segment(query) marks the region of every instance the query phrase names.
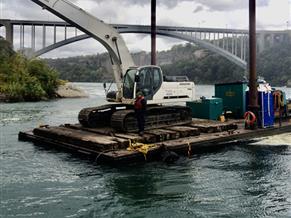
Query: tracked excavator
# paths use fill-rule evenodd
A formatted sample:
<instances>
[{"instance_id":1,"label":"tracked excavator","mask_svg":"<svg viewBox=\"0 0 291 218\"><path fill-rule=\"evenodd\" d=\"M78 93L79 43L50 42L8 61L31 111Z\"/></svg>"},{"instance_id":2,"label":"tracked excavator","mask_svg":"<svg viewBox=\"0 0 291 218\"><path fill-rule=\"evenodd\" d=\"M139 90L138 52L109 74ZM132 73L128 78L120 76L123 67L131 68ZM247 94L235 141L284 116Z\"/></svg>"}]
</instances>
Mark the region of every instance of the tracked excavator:
<instances>
[{"instance_id":1,"label":"tracked excavator","mask_svg":"<svg viewBox=\"0 0 291 218\"><path fill-rule=\"evenodd\" d=\"M191 111L188 107L182 106L175 106L173 103L189 101L193 100L195 95L194 90L194 83L190 81L184 76L174 76L170 77L164 76L160 67L152 65L146 66L134 67L134 62L123 39L116 29L88 13L67 0L31 0L52 13L71 24L100 42L108 51L112 64L117 91L111 91L107 93L106 99L112 103L100 106L82 109L79 113L78 117L79 121L83 126L88 127L106 126L111 125L115 130L126 132L133 132L137 131L137 122L135 116L133 103L136 97L136 93L140 91L144 94L148 104L146 113L145 130L164 127L167 126L185 124L191 122Z\"/></svg>"}]
</instances>

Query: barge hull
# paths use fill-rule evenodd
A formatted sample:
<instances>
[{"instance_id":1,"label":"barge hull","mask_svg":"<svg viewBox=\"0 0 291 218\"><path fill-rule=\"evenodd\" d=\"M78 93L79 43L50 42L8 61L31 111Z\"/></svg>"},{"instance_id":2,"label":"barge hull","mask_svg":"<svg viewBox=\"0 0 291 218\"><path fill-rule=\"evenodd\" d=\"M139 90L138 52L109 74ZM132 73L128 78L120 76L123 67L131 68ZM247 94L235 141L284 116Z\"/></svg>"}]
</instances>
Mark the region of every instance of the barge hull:
<instances>
[{"instance_id":1,"label":"barge hull","mask_svg":"<svg viewBox=\"0 0 291 218\"><path fill-rule=\"evenodd\" d=\"M68 124L57 127L52 127L46 126L41 128L37 128L32 131L24 132L19 132L19 140L32 142L38 145L45 146L51 148L61 148L90 157L100 163L109 163L114 164L140 162L156 160L161 159L161 154L166 150L175 152L182 155L191 155L204 152L209 152L239 143L251 140L257 138L291 132L291 123L285 120L280 128L276 123L274 127L254 130L246 130L240 122L236 121L225 123L201 120L193 120L193 122L187 126L176 126L163 129L152 130L147 132L141 137L133 133L126 134L116 132L110 129L101 129L85 128L79 125L74 125ZM127 149L131 143L137 143L154 144L154 146L148 148L146 155L138 150Z\"/></svg>"}]
</instances>

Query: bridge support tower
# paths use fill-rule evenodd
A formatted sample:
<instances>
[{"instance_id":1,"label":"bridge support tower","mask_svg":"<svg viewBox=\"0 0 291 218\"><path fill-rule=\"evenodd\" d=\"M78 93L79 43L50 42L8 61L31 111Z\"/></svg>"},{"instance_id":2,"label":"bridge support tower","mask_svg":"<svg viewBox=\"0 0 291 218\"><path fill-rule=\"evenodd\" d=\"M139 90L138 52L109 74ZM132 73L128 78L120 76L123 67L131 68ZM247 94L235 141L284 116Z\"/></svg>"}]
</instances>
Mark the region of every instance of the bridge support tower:
<instances>
[{"instance_id":1,"label":"bridge support tower","mask_svg":"<svg viewBox=\"0 0 291 218\"><path fill-rule=\"evenodd\" d=\"M13 44L13 36L14 32L13 25L9 20L1 20L0 25L0 26L4 26L5 28L5 33L6 31L5 38L12 46Z\"/></svg>"}]
</instances>

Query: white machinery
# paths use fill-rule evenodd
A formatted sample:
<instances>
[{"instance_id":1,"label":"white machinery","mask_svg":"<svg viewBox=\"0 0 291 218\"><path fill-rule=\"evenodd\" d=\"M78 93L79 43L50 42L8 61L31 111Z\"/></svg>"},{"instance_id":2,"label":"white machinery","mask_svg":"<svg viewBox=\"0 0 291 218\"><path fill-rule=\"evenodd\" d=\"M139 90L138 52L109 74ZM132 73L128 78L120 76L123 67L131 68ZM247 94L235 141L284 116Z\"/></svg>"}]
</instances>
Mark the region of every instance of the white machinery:
<instances>
[{"instance_id":1,"label":"white machinery","mask_svg":"<svg viewBox=\"0 0 291 218\"><path fill-rule=\"evenodd\" d=\"M138 91L142 91L149 105L147 112L146 129L160 127L167 125L183 123L191 121L191 112L187 107L179 106L159 106L156 104L183 102L193 100L195 95L193 82L188 81L187 77L164 77L161 70L158 66L152 66L134 67L133 60L123 39L116 29L84 11L67 0L31 0L79 29L92 37L101 43L106 48L109 53L113 67L114 76L117 87L117 93L109 92L107 98L109 101L120 102L116 104L111 104L93 108L86 108L80 111L79 116L79 120L82 125L92 127L99 125L105 125L109 123L115 128L124 131L136 131L136 122L134 118L133 105L134 100Z\"/></svg>"}]
</instances>

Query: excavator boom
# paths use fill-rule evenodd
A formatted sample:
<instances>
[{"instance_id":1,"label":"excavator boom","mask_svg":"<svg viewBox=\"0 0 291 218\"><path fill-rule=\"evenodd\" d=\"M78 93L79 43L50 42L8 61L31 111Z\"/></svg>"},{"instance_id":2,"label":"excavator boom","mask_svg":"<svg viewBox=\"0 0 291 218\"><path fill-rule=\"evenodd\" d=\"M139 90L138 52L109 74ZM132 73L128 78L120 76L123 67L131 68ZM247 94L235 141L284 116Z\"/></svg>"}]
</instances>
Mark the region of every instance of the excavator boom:
<instances>
[{"instance_id":1,"label":"excavator boom","mask_svg":"<svg viewBox=\"0 0 291 218\"><path fill-rule=\"evenodd\" d=\"M105 23L101 20L88 13L82 9L73 4L67 0L30 0L46 9L55 15L73 25L85 33L96 39L98 41L108 50L111 60L113 67L114 75L118 90L121 91L122 78L128 68L134 66L133 60L125 43L123 39L117 31L110 25Z\"/></svg>"}]
</instances>

